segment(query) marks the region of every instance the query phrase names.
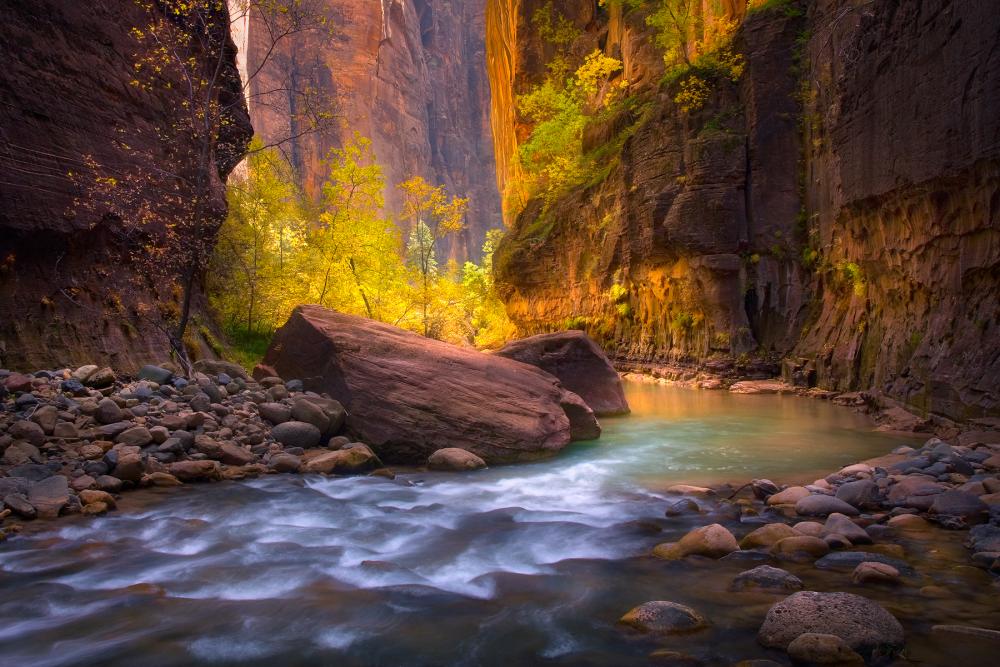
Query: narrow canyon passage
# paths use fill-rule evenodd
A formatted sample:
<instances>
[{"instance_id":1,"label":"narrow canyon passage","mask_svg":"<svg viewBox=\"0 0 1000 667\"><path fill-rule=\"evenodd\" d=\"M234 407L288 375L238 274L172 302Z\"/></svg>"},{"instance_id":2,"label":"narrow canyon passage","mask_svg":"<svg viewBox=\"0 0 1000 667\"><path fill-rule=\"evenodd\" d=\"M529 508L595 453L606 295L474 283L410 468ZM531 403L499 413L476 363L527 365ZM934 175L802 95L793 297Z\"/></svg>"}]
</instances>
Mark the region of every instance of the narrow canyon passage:
<instances>
[{"instance_id":1,"label":"narrow canyon passage","mask_svg":"<svg viewBox=\"0 0 1000 667\"><path fill-rule=\"evenodd\" d=\"M1000 0L0 0L0 653L0 667L426 666L781 667L812 665L994 667L1000 639Z\"/></svg>"}]
</instances>

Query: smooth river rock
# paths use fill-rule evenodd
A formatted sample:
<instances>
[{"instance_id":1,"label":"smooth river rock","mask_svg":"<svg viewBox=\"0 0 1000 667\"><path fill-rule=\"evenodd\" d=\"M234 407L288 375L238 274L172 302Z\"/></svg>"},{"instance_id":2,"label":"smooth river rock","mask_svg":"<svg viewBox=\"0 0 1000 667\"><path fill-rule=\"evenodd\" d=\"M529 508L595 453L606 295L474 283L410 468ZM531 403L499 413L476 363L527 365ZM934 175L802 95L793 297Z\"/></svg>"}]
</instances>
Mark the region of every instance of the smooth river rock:
<instances>
[{"instance_id":1,"label":"smooth river rock","mask_svg":"<svg viewBox=\"0 0 1000 667\"><path fill-rule=\"evenodd\" d=\"M572 440L596 437L601 431L594 415L579 396L563 388L554 377L537 368L513 360L447 344L385 324L315 306L299 306L274 337L263 362L282 376L300 378L307 389L330 395L345 407L347 434L370 445L382 460L392 463L423 463L435 450L452 447L468 450L490 463L534 460L555 454Z\"/></svg>"},{"instance_id":2,"label":"smooth river rock","mask_svg":"<svg viewBox=\"0 0 1000 667\"><path fill-rule=\"evenodd\" d=\"M832 513L838 513L849 516L855 516L860 513L855 507L833 496L817 494L803 497L795 503L795 510L797 514L804 516L826 516Z\"/></svg>"},{"instance_id":3,"label":"smooth river rock","mask_svg":"<svg viewBox=\"0 0 1000 667\"><path fill-rule=\"evenodd\" d=\"M682 604L666 601L650 601L637 606L621 617L620 622L643 632L667 634L678 634L696 631L708 626L706 619L695 610Z\"/></svg>"},{"instance_id":4,"label":"smooth river rock","mask_svg":"<svg viewBox=\"0 0 1000 667\"><path fill-rule=\"evenodd\" d=\"M456 448L446 448L435 451L428 459L428 465L432 470L451 471L467 471L480 469L486 467L485 461L474 454L465 450Z\"/></svg>"},{"instance_id":5,"label":"smooth river rock","mask_svg":"<svg viewBox=\"0 0 1000 667\"><path fill-rule=\"evenodd\" d=\"M720 558L740 549L736 540L730 531L720 524L712 524L695 529L689 532L676 543L668 543L657 545L652 553L657 557L669 560L679 559L691 555L705 556L711 558Z\"/></svg>"},{"instance_id":6,"label":"smooth river rock","mask_svg":"<svg viewBox=\"0 0 1000 667\"><path fill-rule=\"evenodd\" d=\"M579 395L598 417L627 414L630 410L626 400L620 377L601 347L582 331L570 330L555 333L538 335L510 342L496 354L535 366L555 376L566 389Z\"/></svg>"},{"instance_id":7,"label":"smooth river rock","mask_svg":"<svg viewBox=\"0 0 1000 667\"><path fill-rule=\"evenodd\" d=\"M760 590L782 592L801 590L803 586L802 580L785 570L767 565L761 565L750 570L740 573L732 582L729 587L730 591L736 592Z\"/></svg>"}]
</instances>

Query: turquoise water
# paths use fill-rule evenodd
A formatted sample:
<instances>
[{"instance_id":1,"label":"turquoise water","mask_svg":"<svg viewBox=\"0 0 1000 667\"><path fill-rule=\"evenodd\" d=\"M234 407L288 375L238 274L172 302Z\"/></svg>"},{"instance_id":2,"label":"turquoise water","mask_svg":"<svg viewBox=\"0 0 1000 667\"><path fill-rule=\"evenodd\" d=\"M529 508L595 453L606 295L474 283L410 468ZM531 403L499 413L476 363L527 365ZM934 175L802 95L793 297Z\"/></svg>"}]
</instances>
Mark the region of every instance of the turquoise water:
<instances>
[{"instance_id":1,"label":"turquoise water","mask_svg":"<svg viewBox=\"0 0 1000 667\"><path fill-rule=\"evenodd\" d=\"M633 415L606 421L602 440L575 445L553 460L463 474L408 472L395 479L274 476L245 483L225 483L132 495L127 510L96 519L72 518L0 544L0 663L31 665L389 665L632 664L663 644L661 640L635 636L616 625L618 616L648 599L672 599L694 605L714 619L712 630L671 643L714 662L766 655L752 637L770 601L731 599L723 590L741 563L706 572L697 564L669 564L646 557L651 548L709 520L733 520L732 515L669 520L662 513L670 498L663 490L672 482L745 481L757 476L805 481L859 459L886 453L901 440L872 432L871 425L849 410L806 399L772 396L743 396L650 385L628 385Z\"/></svg>"}]
</instances>

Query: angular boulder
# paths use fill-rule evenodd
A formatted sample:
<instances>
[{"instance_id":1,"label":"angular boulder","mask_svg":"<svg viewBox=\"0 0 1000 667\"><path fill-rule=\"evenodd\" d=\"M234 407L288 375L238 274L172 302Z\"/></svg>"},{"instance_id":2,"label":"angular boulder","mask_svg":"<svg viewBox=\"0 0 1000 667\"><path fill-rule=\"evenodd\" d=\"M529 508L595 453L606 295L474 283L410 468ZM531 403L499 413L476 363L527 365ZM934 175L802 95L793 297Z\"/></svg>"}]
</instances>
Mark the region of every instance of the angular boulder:
<instances>
[{"instance_id":1,"label":"angular boulder","mask_svg":"<svg viewBox=\"0 0 1000 667\"><path fill-rule=\"evenodd\" d=\"M367 444L386 463L423 463L436 450L448 447L464 448L490 463L534 460L557 453L574 438L600 433L596 418L579 397L563 388L553 376L527 364L429 339L393 326L315 306L299 306L274 337L263 361L283 377L300 378L308 390L327 393L347 410L345 425L348 435Z\"/></svg>"},{"instance_id":2,"label":"angular boulder","mask_svg":"<svg viewBox=\"0 0 1000 667\"><path fill-rule=\"evenodd\" d=\"M582 331L570 330L555 333L538 335L511 342L496 353L501 356L535 366L556 377L566 389L580 396L598 417L628 414L630 410L624 395L621 379L601 347Z\"/></svg>"}]
</instances>

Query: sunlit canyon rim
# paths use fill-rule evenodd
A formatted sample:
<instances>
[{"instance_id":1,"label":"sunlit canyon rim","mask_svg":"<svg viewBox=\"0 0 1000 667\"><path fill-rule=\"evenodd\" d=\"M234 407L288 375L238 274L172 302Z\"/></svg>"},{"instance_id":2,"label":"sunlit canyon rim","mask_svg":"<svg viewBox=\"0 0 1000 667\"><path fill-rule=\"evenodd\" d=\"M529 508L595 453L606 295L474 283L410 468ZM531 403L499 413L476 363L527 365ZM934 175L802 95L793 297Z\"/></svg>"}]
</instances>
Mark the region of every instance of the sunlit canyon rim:
<instances>
[{"instance_id":1,"label":"sunlit canyon rim","mask_svg":"<svg viewBox=\"0 0 1000 667\"><path fill-rule=\"evenodd\" d=\"M37 0L0 5L0 561L0 663L24 665L786 665L994 665L1000 640L1000 15L993 0L93 0Z\"/></svg>"}]
</instances>

